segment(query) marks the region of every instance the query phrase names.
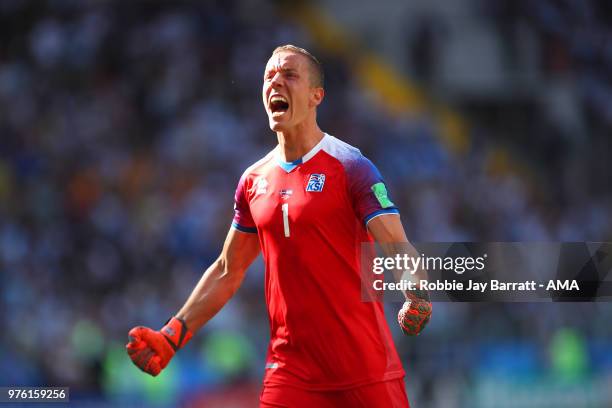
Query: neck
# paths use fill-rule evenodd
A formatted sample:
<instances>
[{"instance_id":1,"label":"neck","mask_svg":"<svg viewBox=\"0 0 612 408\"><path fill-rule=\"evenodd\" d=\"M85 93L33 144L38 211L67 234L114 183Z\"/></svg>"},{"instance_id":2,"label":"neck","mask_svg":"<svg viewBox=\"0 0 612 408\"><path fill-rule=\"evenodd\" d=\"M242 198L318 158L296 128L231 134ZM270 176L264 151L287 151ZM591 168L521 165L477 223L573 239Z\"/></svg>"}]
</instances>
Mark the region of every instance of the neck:
<instances>
[{"instance_id":1,"label":"neck","mask_svg":"<svg viewBox=\"0 0 612 408\"><path fill-rule=\"evenodd\" d=\"M279 145L280 158L288 163L299 159L315 147L322 139L324 134L316 124L306 129L301 129L298 127L289 130L276 132Z\"/></svg>"}]
</instances>

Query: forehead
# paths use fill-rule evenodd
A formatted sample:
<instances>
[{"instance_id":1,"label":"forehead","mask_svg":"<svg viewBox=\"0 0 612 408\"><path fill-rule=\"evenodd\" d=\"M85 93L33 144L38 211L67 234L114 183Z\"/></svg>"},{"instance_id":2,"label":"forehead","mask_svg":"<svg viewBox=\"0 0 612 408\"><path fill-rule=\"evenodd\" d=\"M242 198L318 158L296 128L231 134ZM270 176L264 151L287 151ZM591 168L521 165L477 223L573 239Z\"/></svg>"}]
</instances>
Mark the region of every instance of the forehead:
<instances>
[{"instance_id":1,"label":"forehead","mask_svg":"<svg viewBox=\"0 0 612 408\"><path fill-rule=\"evenodd\" d=\"M292 69L299 70L306 66L306 57L298 53L293 52L289 51L280 51L271 56L266 66L266 71L277 69Z\"/></svg>"}]
</instances>

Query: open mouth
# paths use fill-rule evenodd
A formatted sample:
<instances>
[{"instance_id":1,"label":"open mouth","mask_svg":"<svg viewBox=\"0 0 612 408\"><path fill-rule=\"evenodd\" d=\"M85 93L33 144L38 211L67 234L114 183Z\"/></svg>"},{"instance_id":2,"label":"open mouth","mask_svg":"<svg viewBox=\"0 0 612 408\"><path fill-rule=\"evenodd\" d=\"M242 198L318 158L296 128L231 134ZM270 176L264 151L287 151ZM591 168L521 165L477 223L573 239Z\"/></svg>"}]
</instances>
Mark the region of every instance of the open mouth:
<instances>
[{"instance_id":1,"label":"open mouth","mask_svg":"<svg viewBox=\"0 0 612 408\"><path fill-rule=\"evenodd\" d=\"M287 100L283 96L279 95L274 95L270 100L269 106L272 113L273 114L279 113L279 114L283 113L287 111L289 107L289 104Z\"/></svg>"}]
</instances>

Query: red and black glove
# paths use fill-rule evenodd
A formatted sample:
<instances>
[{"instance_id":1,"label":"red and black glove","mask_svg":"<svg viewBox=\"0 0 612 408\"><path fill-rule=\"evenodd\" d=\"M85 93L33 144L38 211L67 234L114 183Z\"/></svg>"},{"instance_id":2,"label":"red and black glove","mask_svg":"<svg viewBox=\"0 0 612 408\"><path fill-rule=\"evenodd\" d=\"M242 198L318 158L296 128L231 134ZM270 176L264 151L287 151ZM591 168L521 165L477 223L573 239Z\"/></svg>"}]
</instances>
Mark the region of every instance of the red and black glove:
<instances>
[{"instance_id":1,"label":"red and black glove","mask_svg":"<svg viewBox=\"0 0 612 408\"><path fill-rule=\"evenodd\" d=\"M188 329L184 321L173 316L160 331L155 331L149 328L141 326L136 327L130 330L129 335L129 341L126 347L128 353L133 363L143 371L153 376L157 376L167 365L177 351L185 345L191 338L192 334Z\"/></svg>"},{"instance_id":2,"label":"red and black glove","mask_svg":"<svg viewBox=\"0 0 612 408\"><path fill-rule=\"evenodd\" d=\"M424 328L430 319L432 311L432 306L431 302L415 296L411 296L404 304L400 311L398 313L398 322L404 334L412 336L418 335Z\"/></svg>"}]
</instances>

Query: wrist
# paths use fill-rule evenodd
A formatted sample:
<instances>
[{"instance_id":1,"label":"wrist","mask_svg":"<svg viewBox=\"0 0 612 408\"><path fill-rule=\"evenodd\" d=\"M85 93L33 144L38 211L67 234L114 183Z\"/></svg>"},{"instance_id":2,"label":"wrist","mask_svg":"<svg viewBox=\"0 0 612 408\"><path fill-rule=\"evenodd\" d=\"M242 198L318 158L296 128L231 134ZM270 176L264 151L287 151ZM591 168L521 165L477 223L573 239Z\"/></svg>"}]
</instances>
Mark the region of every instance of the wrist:
<instances>
[{"instance_id":1,"label":"wrist","mask_svg":"<svg viewBox=\"0 0 612 408\"><path fill-rule=\"evenodd\" d=\"M430 302L430 298L427 290L414 289L416 290L407 291L406 294L405 292L407 301L413 303L421 301Z\"/></svg>"},{"instance_id":2,"label":"wrist","mask_svg":"<svg viewBox=\"0 0 612 408\"><path fill-rule=\"evenodd\" d=\"M160 331L164 336L172 348L177 351L186 345L192 337L193 333L189 330L184 320L176 317L173 317L168 320L164 326Z\"/></svg>"}]
</instances>

